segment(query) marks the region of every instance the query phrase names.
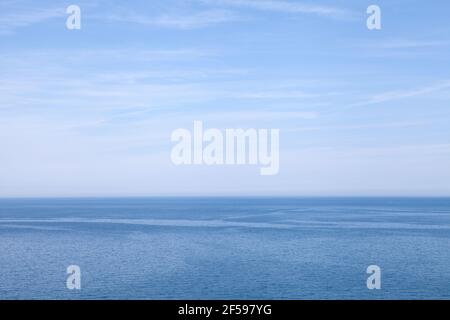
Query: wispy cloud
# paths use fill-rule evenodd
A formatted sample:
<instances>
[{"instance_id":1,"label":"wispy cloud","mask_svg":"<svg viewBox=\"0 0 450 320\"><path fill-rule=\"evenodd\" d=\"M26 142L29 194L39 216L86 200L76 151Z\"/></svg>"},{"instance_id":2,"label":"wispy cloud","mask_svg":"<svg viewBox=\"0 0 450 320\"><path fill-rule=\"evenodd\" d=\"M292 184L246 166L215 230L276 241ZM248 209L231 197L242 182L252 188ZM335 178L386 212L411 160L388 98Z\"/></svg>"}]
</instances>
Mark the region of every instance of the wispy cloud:
<instances>
[{"instance_id":1,"label":"wispy cloud","mask_svg":"<svg viewBox=\"0 0 450 320\"><path fill-rule=\"evenodd\" d=\"M366 105L375 104L397 100L415 97L425 95L443 90L450 88L450 81L445 81L429 86L427 86L410 90L398 91L391 91L378 94L371 97L368 100L354 104L353 106L359 106Z\"/></svg>"},{"instance_id":2,"label":"wispy cloud","mask_svg":"<svg viewBox=\"0 0 450 320\"><path fill-rule=\"evenodd\" d=\"M334 108L325 114L329 115L336 115L344 111L359 107L374 105L418 97L427 96L450 89L450 80L445 80L439 82L432 85L419 87L414 89L407 90L403 90L387 91L372 95L370 95L365 99L361 99L353 103L350 103L345 106L342 106L338 108Z\"/></svg>"},{"instance_id":3,"label":"wispy cloud","mask_svg":"<svg viewBox=\"0 0 450 320\"><path fill-rule=\"evenodd\" d=\"M234 95L235 98L250 99L295 99L314 98L319 96L319 94L310 93L298 90L279 90L273 91L256 92L252 92L236 93Z\"/></svg>"},{"instance_id":4,"label":"wispy cloud","mask_svg":"<svg viewBox=\"0 0 450 320\"><path fill-rule=\"evenodd\" d=\"M414 122L398 121L400 122L376 123L365 124L349 125L344 125L316 126L302 127L283 130L286 132L292 132L315 131L320 131L341 130L362 130L369 129L392 128L403 128L421 126L425 125L430 124L430 122L420 121Z\"/></svg>"},{"instance_id":5,"label":"wispy cloud","mask_svg":"<svg viewBox=\"0 0 450 320\"><path fill-rule=\"evenodd\" d=\"M135 46L125 48L121 47L117 48L98 48L76 49L50 49L32 50L15 52L14 54L0 53L0 65L4 70L8 69L17 70L19 68L29 70L42 68L43 65L56 67L60 66L64 67L68 64L75 63L84 64L87 62L97 65L99 70L107 64L117 67L122 63L128 63L165 62L171 62L202 59L209 57L213 57L217 54L211 50L207 50L194 48L162 49L143 48Z\"/></svg>"},{"instance_id":6,"label":"wispy cloud","mask_svg":"<svg viewBox=\"0 0 450 320\"><path fill-rule=\"evenodd\" d=\"M180 29L193 29L234 21L241 19L237 14L229 10L206 10L194 13L172 14L164 14L156 16L147 16L134 13L128 14L111 14L104 17L99 17L110 21L119 22L132 23L149 26L169 28Z\"/></svg>"},{"instance_id":7,"label":"wispy cloud","mask_svg":"<svg viewBox=\"0 0 450 320\"><path fill-rule=\"evenodd\" d=\"M340 19L351 18L355 16L353 12L349 10L332 6L315 4L308 4L300 2L287 1L279 0L281 1L269 0L199 0L205 4L237 7L246 8L264 11L280 12L284 13L301 14L310 14Z\"/></svg>"},{"instance_id":8,"label":"wispy cloud","mask_svg":"<svg viewBox=\"0 0 450 320\"><path fill-rule=\"evenodd\" d=\"M374 49L412 49L427 48L445 46L450 44L448 41L442 41L436 40L432 41L428 40L425 41L421 40L399 39L389 39L381 41L371 41L364 46Z\"/></svg>"},{"instance_id":9,"label":"wispy cloud","mask_svg":"<svg viewBox=\"0 0 450 320\"><path fill-rule=\"evenodd\" d=\"M229 120L236 121L236 119L243 120L263 120L267 121L276 120L286 120L293 119L297 120L302 119L310 120L315 119L319 117L319 113L312 111L281 111L247 110L238 110L240 111L235 111L223 113L221 112L211 113L206 116L201 114L196 115L200 116L206 120L211 120L220 121ZM187 116L191 119L195 114Z\"/></svg>"},{"instance_id":10,"label":"wispy cloud","mask_svg":"<svg viewBox=\"0 0 450 320\"><path fill-rule=\"evenodd\" d=\"M39 23L55 18L59 17L63 17L65 13L63 8L47 8L47 9L21 10L18 12L0 12L0 34L9 34L13 33L16 29L20 28L25 27Z\"/></svg>"}]
</instances>

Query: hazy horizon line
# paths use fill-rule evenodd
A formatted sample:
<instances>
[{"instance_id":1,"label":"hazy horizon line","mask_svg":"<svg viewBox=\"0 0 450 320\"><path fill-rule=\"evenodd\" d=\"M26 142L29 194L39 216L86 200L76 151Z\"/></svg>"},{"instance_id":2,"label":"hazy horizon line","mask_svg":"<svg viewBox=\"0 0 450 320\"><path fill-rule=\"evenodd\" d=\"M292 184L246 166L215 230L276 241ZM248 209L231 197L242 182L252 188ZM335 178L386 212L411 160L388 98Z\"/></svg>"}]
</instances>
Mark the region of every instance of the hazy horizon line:
<instances>
[{"instance_id":1,"label":"hazy horizon line","mask_svg":"<svg viewBox=\"0 0 450 320\"><path fill-rule=\"evenodd\" d=\"M274 195L258 195L254 194L242 195L225 194L221 195L209 195L205 194L203 195L119 195L115 196L107 195L78 195L56 196L0 196L0 200L31 199L39 200L40 199L141 199L164 198L264 198L268 199L273 198L375 198L405 198L409 199L414 198L422 199L427 198L450 198L450 195Z\"/></svg>"}]
</instances>

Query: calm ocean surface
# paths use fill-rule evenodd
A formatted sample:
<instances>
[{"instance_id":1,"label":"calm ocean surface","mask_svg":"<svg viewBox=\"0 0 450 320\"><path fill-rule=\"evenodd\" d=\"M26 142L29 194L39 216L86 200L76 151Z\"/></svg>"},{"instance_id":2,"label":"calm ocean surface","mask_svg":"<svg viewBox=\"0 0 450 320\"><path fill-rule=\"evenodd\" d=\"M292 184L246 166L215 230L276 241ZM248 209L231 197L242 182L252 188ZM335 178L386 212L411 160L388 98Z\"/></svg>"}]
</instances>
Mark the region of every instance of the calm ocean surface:
<instances>
[{"instance_id":1,"label":"calm ocean surface","mask_svg":"<svg viewBox=\"0 0 450 320\"><path fill-rule=\"evenodd\" d=\"M450 198L400 198L166 198L118 199L0 199L0 299L261 299L450 299ZM373 264L380 266L382 271L382 290L368 290L366 286L366 267ZM81 266L82 286L80 291L66 289L66 268L73 264Z\"/></svg>"}]
</instances>

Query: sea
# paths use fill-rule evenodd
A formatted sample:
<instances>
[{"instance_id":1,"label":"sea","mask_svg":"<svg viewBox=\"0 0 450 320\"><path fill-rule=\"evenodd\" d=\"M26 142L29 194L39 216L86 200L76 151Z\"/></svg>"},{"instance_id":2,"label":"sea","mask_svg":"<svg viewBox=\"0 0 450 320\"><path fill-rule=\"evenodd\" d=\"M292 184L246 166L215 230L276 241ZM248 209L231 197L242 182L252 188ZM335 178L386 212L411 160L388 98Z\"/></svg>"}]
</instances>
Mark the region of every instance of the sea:
<instances>
[{"instance_id":1,"label":"sea","mask_svg":"<svg viewBox=\"0 0 450 320\"><path fill-rule=\"evenodd\" d=\"M80 198L0 199L0 299L296 299L450 299L450 198L293 198L245 197L161 197L157 198ZM68 286L68 266L79 266L79 289ZM379 289L368 286L368 278L373 276L368 266L378 266L377 278Z\"/></svg>"}]
</instances>

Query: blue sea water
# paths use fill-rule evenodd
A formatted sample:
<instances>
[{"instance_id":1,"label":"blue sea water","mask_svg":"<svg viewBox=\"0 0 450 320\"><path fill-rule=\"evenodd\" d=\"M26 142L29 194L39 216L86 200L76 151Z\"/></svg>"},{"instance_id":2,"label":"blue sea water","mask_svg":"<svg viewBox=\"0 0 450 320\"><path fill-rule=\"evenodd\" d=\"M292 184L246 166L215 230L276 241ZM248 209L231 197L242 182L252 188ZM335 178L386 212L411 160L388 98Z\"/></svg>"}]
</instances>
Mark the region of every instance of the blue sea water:
<instances>
[{"instance_id":1,"label":"blue sea water","mask_svg":"<svg viewBox=\"0 0 450 320\"><path fill-rule=\"evenodd\" d=\"M111 199L0 199L0 299L450 299L450 198L118 198ZM66 267L77 264L81 269L81 290L67 290L66 285ZM382 272L380 290L367 290L368 265L379 265Z\"/></svg>"}]
</instances>

